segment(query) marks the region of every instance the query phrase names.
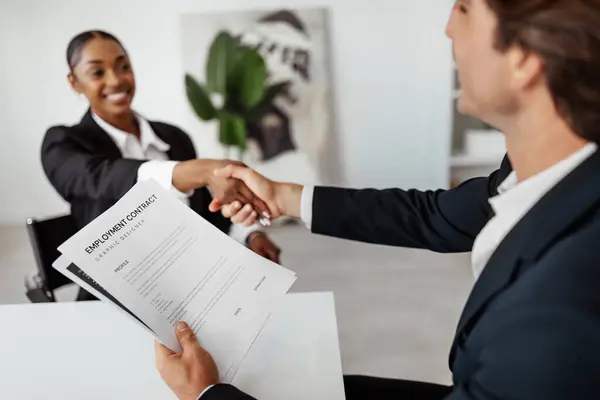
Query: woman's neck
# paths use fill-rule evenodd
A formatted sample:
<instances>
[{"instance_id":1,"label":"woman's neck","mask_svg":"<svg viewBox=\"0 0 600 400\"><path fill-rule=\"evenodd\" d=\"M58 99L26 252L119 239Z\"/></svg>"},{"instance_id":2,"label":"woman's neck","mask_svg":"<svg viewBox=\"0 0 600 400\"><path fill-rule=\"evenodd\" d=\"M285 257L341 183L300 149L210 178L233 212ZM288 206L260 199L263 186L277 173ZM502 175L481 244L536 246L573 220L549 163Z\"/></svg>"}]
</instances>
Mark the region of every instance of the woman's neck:
<instances>
[{"instance_id":1,"label":"woman's neck","mask_svg":"<svg viewBox=\"0 0 600 400\"><path fill-rule=\"evenodd\" d=\"M95 114L99 116L102 120L118 129L133 135L139 138L140 134L138 122L133 112L130 112L119 115L106 115L92 110Z\"/></svg>"}]
</instances>

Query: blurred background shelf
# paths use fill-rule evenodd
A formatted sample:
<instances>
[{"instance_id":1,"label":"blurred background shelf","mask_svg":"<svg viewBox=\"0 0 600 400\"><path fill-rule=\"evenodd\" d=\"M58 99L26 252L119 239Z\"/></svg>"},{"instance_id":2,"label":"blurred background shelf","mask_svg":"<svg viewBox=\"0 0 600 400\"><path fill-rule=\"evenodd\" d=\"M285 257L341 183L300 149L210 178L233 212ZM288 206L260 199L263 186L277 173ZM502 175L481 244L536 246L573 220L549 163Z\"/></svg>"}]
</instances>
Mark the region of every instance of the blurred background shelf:
<instances>
[{"instance_id":1,"label":"blurred background shelf","mask_svg":"<svg viewBox=\"0 0 600 400\"><path fill-rule=\"evenodd\" d=\"M450 187L454 187L472 178L486 176L498 168L506 152L506 147L504 135L493 127L478 119L462 114L458 110L458 102L461 95L461 89L455 65L453 63L453 84L451 97L452 113L452 124L451 128L452 134L449 165L450 173Z\"/></svg>"},{"instance_id":2,"label":"blurred background shelf","mask_svg":"<svg viewBox=\"0 0 600 400\"><path fill-rule=\"evenodd\" d=\"M492 155L480 154L482 155L474 154L462 154L458 153L451 156L450 161L450 165L452 168L463 167L478 167L499 166L505 154Z\"/></svg>"}]
</instances>

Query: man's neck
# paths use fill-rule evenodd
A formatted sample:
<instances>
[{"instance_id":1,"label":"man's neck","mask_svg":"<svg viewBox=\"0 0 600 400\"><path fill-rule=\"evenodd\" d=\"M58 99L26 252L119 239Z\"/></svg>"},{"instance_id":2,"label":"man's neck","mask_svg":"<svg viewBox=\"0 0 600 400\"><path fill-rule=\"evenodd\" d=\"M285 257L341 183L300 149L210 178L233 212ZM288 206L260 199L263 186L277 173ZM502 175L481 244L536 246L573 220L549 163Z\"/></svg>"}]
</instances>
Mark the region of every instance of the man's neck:
<instances>
[{"instance_id":1,"label":"man's neck","mask_svg":"<svg viewBox=\"0 0 600 400\"><path fill-rule=\"evenodd\" d=\"M519 182L526 180L544 171L585 147L589 142L576 135L564 120L557 115L551 115L544 119L532 113L530 115L522 114L515 122L503 130L506 136L506 142L508 155Z\"/></svg>"}]
</instances>

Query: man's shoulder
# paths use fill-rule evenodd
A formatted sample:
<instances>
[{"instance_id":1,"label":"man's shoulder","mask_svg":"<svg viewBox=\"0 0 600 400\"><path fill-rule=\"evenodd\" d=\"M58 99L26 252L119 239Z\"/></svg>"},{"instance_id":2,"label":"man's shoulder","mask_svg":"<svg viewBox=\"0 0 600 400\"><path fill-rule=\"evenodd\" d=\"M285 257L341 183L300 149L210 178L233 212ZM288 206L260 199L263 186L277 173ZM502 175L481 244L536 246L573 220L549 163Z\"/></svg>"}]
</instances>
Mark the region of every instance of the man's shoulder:
<instances>
[{"instance_id":1,"label":"man's shoulder","mask_svg":"<svg viewBox=\"0 0 600 400\"><path fill-rule=\"evenodd\" d=\"M565 301L569 299L577 303L586 298L586 294L597 293L600 282L600 212L595 211L582 220L575 223L537 259L533 261L526 273L531 279L530 295L536 295L541 300L545 298L551 301L558 300ZM600 306L600 297L593 295L590 299Z\"/></svg>"},{"instance_id":2,"label":"man's shoulder","mask_svg":"<svg viewBox=\"0 0 600 400\"><path fill-rule=\"evenodd\" d=\"M578 221L574 222L570 228L568 228L563 237L553 246L548 251L544 258L549 262L564 260L585 265L595 262L600 262L600 209L593 210ZM600 268L596 268L599 275L600 275Z\"/></svg>"}]
</instances>

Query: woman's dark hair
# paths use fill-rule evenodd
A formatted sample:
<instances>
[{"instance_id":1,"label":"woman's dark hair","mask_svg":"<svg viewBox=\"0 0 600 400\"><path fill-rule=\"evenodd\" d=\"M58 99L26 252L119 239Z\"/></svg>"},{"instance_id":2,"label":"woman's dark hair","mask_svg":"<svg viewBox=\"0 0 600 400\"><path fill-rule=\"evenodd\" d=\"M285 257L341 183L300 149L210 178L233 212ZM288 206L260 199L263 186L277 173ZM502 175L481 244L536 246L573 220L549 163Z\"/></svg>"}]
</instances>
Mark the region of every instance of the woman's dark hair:
<instances>
[{"instance_id":1,"label":"woman's dark hair","mask_svg":"<svg viewBox=\"0 0 600 400\"><path fill-rule=\"evenodd\" d=\"M600 0L485 0L499 20L496 35L496 48L503 51L515 44L526 51L538 54L542 58L548 86L557 110L577 135L587 140L600 144Z\"/></svg>"},{"instance_id":2,"label":"woman's dark hair","mask_svg":"<svg viewBox=\"0 0 600 400\"><path fill-rule=\"evenodd\" d=\"M68 65L71 70L79 63L82 50L89 41L95 38L100 38L114 41L122 48L125 53L127 52L120 41L113 35L107 32L99 30L89 30L78 34L72 38L67 47L67 51L66 56Z\"/></svg>"}]
</instances>

